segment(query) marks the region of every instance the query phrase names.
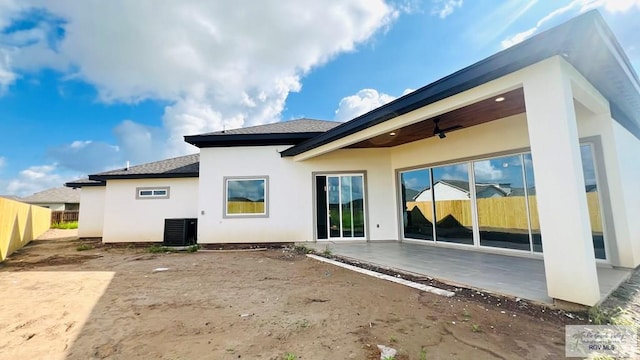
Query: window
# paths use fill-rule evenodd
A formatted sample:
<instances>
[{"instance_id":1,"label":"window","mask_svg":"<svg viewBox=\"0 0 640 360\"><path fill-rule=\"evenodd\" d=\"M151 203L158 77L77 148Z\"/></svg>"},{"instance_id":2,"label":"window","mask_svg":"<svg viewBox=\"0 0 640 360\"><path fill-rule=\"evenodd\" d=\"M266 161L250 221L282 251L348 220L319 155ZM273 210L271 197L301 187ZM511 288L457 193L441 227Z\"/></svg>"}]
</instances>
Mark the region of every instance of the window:
<instances>
[{"instance_id":1,"label":"window","mask_svg":"<svg viewBox=\"0 0 640 360\"><path fill-rule=\"evenodd\" d=\"M169 192L169 187L137 187L136 190L136 199L168 199L170 191Z\"/></svg>"},{"instance_id":2,"label":"window","mask_svg":"<svg viewBox=\"0 0 640 360\"><path fill-rule=\"evenodd\" d=\"M224 213L225 217L268 217L268 176L259 176L257 177L224 177L224 190L225 196Z\"/></svg>"}]
</instances>

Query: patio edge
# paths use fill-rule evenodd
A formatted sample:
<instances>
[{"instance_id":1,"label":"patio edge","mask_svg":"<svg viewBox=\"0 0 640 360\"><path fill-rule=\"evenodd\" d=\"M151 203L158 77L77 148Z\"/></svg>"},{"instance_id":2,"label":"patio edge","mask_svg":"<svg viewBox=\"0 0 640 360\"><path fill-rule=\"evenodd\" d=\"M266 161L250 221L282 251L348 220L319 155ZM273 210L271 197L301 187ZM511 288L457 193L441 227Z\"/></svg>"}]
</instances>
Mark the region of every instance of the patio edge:
<instances>
[{"instance_id":1,"label":"patio edge","mask_svg":"<svg viewBox=\"0 0 640 360\"><path fill-rule=\"evenodd\" d=\"M306 256L315 260L327 263L353 271L377 278L400 284L406 286L441 296L450 297L454 296L454 292L410 281L405 279L399 278L365 269L322 257L317 255L307 254Z\"/></svg>"}]
</instances>

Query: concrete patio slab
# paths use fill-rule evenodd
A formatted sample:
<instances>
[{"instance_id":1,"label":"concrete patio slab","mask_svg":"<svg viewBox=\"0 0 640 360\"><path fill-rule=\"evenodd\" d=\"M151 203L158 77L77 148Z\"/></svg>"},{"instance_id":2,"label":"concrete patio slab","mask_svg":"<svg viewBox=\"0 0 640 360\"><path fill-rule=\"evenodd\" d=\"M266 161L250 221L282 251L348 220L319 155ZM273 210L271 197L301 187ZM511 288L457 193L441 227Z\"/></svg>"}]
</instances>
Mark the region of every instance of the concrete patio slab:
<instances>
[{"instance_id":1,"label":"concrete patio slab","mask_svg":"<svg viewBox=\"0 0 640 360\"><path fill-rule=\"evenodd\" d=\"M543 260L523 257L494 254L483 252L410 243L393 242L342 243L338 242L319 242L305 245L321 252L328 246L333 254L363 261L385 267L397 269L432 277L445 282L456 284L543 303L553 303L553 299L547 295L547 290ZM630 276L631 270L613 268L608 266L599 266L597 270L602 301L625 280Z\"/></svg>"}]
</instances>

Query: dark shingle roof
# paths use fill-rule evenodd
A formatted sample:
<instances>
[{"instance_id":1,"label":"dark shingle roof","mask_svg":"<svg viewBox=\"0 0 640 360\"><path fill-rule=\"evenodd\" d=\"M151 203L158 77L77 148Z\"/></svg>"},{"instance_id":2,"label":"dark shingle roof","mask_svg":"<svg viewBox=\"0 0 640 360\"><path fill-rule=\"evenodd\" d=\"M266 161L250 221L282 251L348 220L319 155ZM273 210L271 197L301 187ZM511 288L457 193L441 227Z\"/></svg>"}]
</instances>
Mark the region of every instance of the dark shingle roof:
<instances>
[{"instance_id":1,"label":"dark shingle roof","mask_svg":"<svg viewBox=\"0 0 640 360\"><path fill-rule=\"evenodd\" d=\"M53 203L80 203L80 191L66 187L60 187L42 191L21 199L19 200L22 202L34 204Z\"/></svg>"},{"instance_id":2,"label":"dark shingle roof","mask_svg":"<svg viewBox=\"0 0 640 360\"><path fill-rule=\"evenodd\" d=\"M413 92L347 122L325 133L282 151L281 156L295 156L423 107L476 87L554 56L561 56L570 63L610 102L612 117L640 140L640 81L629 60L602 17L595 9L556 27L536 35L522 42L421 88Z\"/></svg>"},{"instance_id":3,"label":"dark shingle roof","mask_svg":"<svg viewBox=\"0 0 640 360\"><path fill-rule=\"evenodd\" d=\"M280 122L269 124L202 134L185 136L185 141L201 148L206 147L258 146L273 145L294 145L319 135L341 124L339 122L310 119L300 119Z\"/></svg>"},{"instance_id":4,"label":"dark shingle roof","mask_svg":"<svg viewBox=\"0 0 640 360\"><path fill-rule=\"evenodd\" d=\"M151 178L165 178L188 177L199 177L199 154L188 155L159 161L133 166L128 168L117 169L88 176L90 180L98 181L102 181L110 179Z\"/></svg>"}]
</instances>

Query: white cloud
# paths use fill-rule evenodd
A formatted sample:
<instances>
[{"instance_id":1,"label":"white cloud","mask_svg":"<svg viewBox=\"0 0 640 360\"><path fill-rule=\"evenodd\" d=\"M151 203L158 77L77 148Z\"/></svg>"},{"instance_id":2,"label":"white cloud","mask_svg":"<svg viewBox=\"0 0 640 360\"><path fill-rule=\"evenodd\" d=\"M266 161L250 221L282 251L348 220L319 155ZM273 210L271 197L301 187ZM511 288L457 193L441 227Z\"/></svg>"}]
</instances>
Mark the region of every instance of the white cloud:
<instances>
[{"instance_id":1,"label":"white cloud","mask_svg":"<svg viewBox=\"0 0 640 360\"><path fill-rule=\"evenodd\" d=\"M43 165L33 166L21 171L18 177L10 180L4 184L0 184L0 193L11 194L23 197L28 196L36 192L51 188L63 186L64 182L77 178L78 174L68 174L64 175L60 174L56 163Z\"/></svg>"},{"instance_id":2,"label":"white cloud","mask_svg":"<svg viewBox=\"0 0 640 360\"><path fill-rule=\"evenodd\" d=\"M509 1L504 1L497 4L491 8L486 9L487 13L480 17L469 23L466 29L461 29L464 33L466 37L471 38L478 46L483 46L494 41L499 36L515 23L533 7L540 0L528 0L527 2Z\"/></svg>"},{"instance_id":3,"label":"white cloud","mask_svg":"<svg viewBox=\"0 0 640 360\"><path fill-rule=\"evenodd\" d=\"M16 79L17 75L10 70L11 66L11 59L7 50L0 47L0 97L6 92L8 88Z\"/></svg>"},{"instance_id":4,"label":"white cloud","mask_svg":"<svg viewBox=\"0 0 640 360\"><path fill-rule=\"evenodd\" d=\"M600 7L611 13L625 12L635 7L640 10L640 0L575 0L564 6L559 8L558 8L548 14L538 21L535 26L531 28L511 36L503 40L501 43L502 48L507 48L517 44L523 41L539 31L544 24L562 15L571 11L576 10L580 13L596 8Z\"/></svg>"},{"instance_id":5,"label":"white cloud","mask_svg":"<svg viewBox=\"0 0 640 360\"><path fill-rule=\"evenodd\" d=\"M122 123L115 131L123 142L117 144L125 153L129 148L135 149L137 158L158 158L192 151L182 139L183 135L279 121L288 93L300 90L302 76L341 53L352 51L380 30L386 28L399 13L383 0L271 1L229 3L222 0L189 0L170 2L116 0L105 2L81 1L50 1L33 0L25 3L48 13L35 28L4 35L0 40L6 51L0 54L0 86L9 86L21 72L36 71L45 67L61 71L67 79L83 81L96 87L101 102L135 103L147 99L167 101L161 129L152 129L129 120ZM0 29L11 22L0 20ZM144 140L142 144L135 144L133 139Z\"/></svg>"},{"instance_id":6,"label":"white cloud","mask_svg":"<svg viewBox=\"0 0 640 360\"><path fill-rule=\"evenodd\" d=\"M14 47L6 43L7 42L1 31L3 29L10 25L22 11L24 4L20 2L12 0L0 0L0 96L4 95L10 85L14 83L19 76L12 70L12 55L14 52Z\"/></svg>"},{"instance_id":7,"label":"white cloud","mask_svg":"<svg viewBox=\"0 0 640 360\"><path fill-rule=\"evenodd\" d=\"M385 93L381 93L374 89L362 89L355 94L343 98L339 103L338 108L335 112L334 119L338 121L347 121L366 113L390 102L396 99L396 97ZM402 96L412 93L415 89L408 88L403 91L401 95Z\"/></svg>"},{"instance_id":8,"label":"white cloud","mask_svg":"<svg viewBox=\"0 0 640 360\"><path fill-rule=\"evenodd\" d=\"M463 3L463 0L433 0L432 2L434 3L431 12L432 15L438 15L442 19L446 18L454 12L458 8L462 7Z\"/></svg>"},{"instance_id":9,"label":"white cloud","mask_svg":"<svg viewBox=\"0 0 640 360\"><path fill-rule=\"evenodd\" d=\"M603 6L606 11L613 13L621 12L625 12L635 7L640 10L640 0L602 0L593 2L598 5L595 6Z\"/></svg>"},{"instance_id":10,"label":"white cloud","mask_svg":"<svg viewBox=\"0 0 640 360\"><path fill-rule=\"evenodd\" d=\"M0 156L0 171L6 164L6 158L2 156Z\"/></svg>"},{"instance_id":11,"label":"white cloud","mask_svg":"<svg viewBox=\"0 0 640 360\"><path fill-rule=\"evenodd\" d=\"M390 102L396 99L395 97L387 94L381 93L374 89L362 89L355 94L345 97L341 100L335 113L335 120L342 121L347 121L352 119ZM404 95L412 90L407 89L403 95Z\"/></svg>"}]
</instances>

